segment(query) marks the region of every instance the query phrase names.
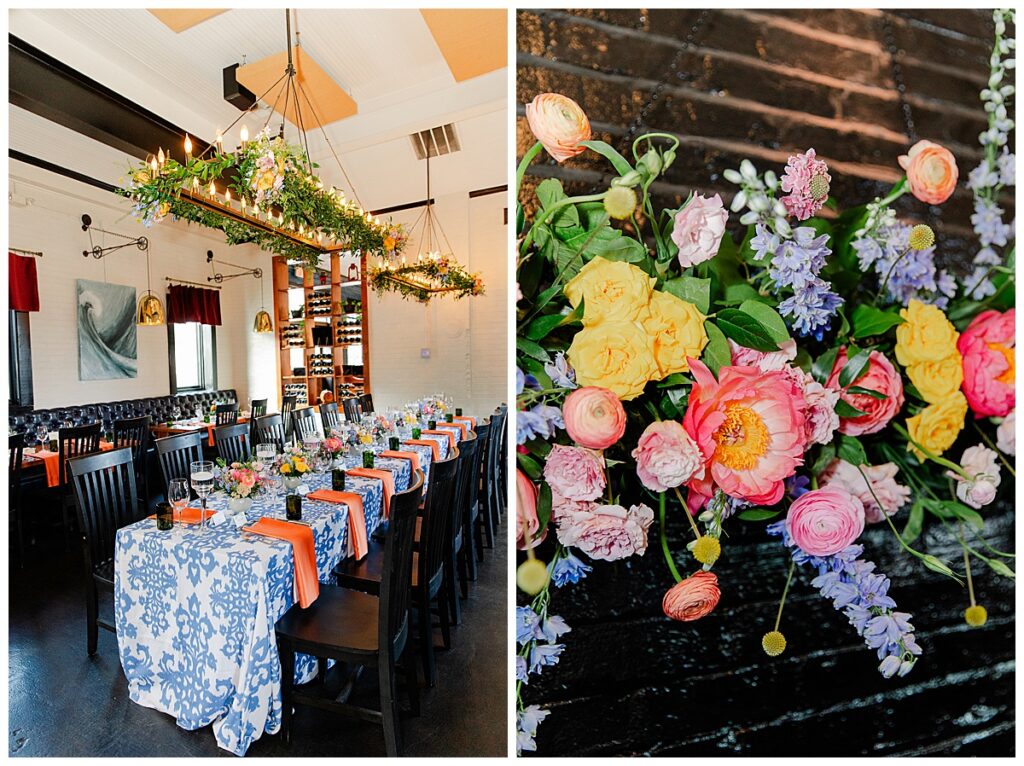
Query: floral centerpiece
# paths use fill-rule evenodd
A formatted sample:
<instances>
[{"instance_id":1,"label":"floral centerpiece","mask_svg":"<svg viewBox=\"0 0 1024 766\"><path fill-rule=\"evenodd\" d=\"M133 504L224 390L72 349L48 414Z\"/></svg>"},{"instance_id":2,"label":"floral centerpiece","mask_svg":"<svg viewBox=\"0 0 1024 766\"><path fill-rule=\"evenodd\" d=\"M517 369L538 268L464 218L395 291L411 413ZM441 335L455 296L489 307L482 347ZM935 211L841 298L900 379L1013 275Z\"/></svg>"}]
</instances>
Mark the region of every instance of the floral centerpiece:
<instances>
[{"instance_id":1,"label":"floral centerpiece","mask_svg":"<svg viewBox=\"0 0 1024 766\"><path fill-rule=\"evenodd\" d=\"M321 443L321 449L329 455L332 461L338 460L345 453L345 442L337 436L333 435L324 439Z\"/></svg>"},{"instance_id":2,"label":"floral centerpiece","mask_svg":"<svg viewBox=\"0 0 1024 766\"><path fill-rule=\"evenodd\" d=\"M227 493L232 504L232 509L245 510L251 505L252 499L267 491L270 486L270 482L265 473L267 467L260 461L236 461L229 464L222 458L217 458L216 462L215 477L216 486Z\"/></svg>"},{"instance_id":3,"label":"floral centerpiece","mask_svg":"<svg viewBox=\"0 0 1024 766\"><path fill-rule=\"evenodd\" d=\"M277 465L278 470L284 480L286 488L293 489L299 486L304 476L312 471L310 455L301 447L293 446L286 449L284 453L278 458Z\"/></svg>"},{"instance_id":4,"label":"floral centerpiece","mask_svg":"<svg viewBox=\"0 0 1024 766\"><path fill-rule=\"evenodd\" d=\"M517 332L517 545L523 552L516 579L523 596L517 610L518 750L534 750L536 730L550 712L523 700L530 677L555 667L566 648L570 626L554 612L558 589L581 581L596 565L647 554L653 536L666 564L662 609L666 618L686 624L714 612L724 587L713 568L728 551L726 528L738 524L757 525L784 548L788 564L779 576L780 599L753 636L769 658L785 653L784 606L788 590L801 578L831 602L865 643L884 678L909 674L923 654L909 613L898 606L860 538L867 525L886 526L899 550L937 577L936 587L963 588L966 624L984 625L987 609L976 601L972 581L979 565L995 576L1013 578L1013 554L994 549L985 538L985 512L1014 475L1015 349L1012 229L1000 221L999 190L1012 184L1013 156L1005 147L1011 124L1004 109L1013 89L1001 84L1011 46L998 37L986 99L992 129L982 136L987 158L968 181L976 196L975 224L983 244L970 279L960 280L935 265L936 238L927 224L899 219L891 204L908 193L925 205L941 205L954 193L960 175L952 153L936 143L921 140L892 162L904 175L884 196L846 208L831 196L829 164L812 149L790 156L784 169L759 171L748 159L724 176L736 188L728 209L719 195L690 194L677 209L656 210L649 189L673 163L679 142L671 133L649 133L634 140L628 157L592 137L588 120L579 105L559 94L539 94L525 110L537 143L522 157L516 191L531 160L542 150L559 162L588 151L607 159L614 179L603 191L570 198L556 179L543 180L519 212ZM927 524L937 525L963 552L963 561L945 560L922 549L918 539ZM672 551L664 531L669 514L685 518L693 537L684 550ZM1007 12L996 12L997 35L1004 34Z\"/></svg>"}]
</instances>

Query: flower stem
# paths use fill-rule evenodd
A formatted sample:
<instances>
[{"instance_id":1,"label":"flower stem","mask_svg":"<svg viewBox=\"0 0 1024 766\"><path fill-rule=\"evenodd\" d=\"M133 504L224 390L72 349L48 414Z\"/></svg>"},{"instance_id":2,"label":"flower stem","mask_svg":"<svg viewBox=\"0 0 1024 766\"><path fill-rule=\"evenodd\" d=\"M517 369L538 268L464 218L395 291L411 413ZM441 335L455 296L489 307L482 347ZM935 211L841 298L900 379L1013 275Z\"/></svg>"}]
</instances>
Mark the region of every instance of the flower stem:
<instances>
[{"instance_id":1,"label":"flower stem","mask_svg":"<svg viewBox=\"0 0 1024 766\"><path fill-rule=\"evenodd\" d=\"M681 504L683 512L690 523L692 529L697 539L700 539L702 535L693 518L686 503L679 490L678 487L674 487L673 489L677 497Z\"/></svg>"},{"instance_id":2,"label":"flower stem","mask_svg":"<svg viewBox=\"0 0 1024 766\"><path fill-rule=\"evenodd\" d=\"M659 493L659 518L661 542L663 553L671 573L677 583L682 581L682 577L679 573L673 560L669 548L666 533L666 524L665 520L666 514L666 501L665 492Z\"/></svg>"},{"instance_id":3,"label":"flower stem","mask_svg":"<svg viewBox=\"0 0 1024 766\"><path fill-rule=\"evenodd\" d=\"M914 440L904 428L897 423L893 423L893 428L907 439L914 446L929 459L953 471L964 478L970 481L974 479L959 465L937 455Z\"/></svg>"},{"instance_id":4,"label":"flower stem","mask_svg":"<svg viewBox=\"0 0 1024 766\"><path fill-rule=\"evenodd\" d=\"M565 198L555 203L549 208L540 211L540 215L528 232L519 248L521 254L526 253L532 243L537 226L545 224L556 213L560 210L568 206L576 203L601 201L607 195L607 191L596 194Z\"/></svg>"},{"instance_id":5,"label":"flower stem","mask_svg":"<svg viewBox=\"0 0 1024 766\"><path fill-rule=\"evenodd\" d=\"M544 145L538 140L527 152L522 159L517 169L516 176L516 185L515 189L517 199L522 180L529 165L542 149Z\"/></svg>"},{"instance_id":6,"label":"flower stem","mask_svg":"<svg viewBox=\"0 0 1024 766\"><path fill-rule=\"evenodd\" d=\"M774 631L778 631L784 606L795 568L795 560L791 560L787 578L781 598L774 627Z\"/></svg>"},{"instance_id":7,"label":"flower stem","mask_svg":"<svg viewBox=\"0 0 1024 766\"><path fill-rule=\"evenodd\" d=\"M1015 478L1015 471L1013 467L1005 458L1002 452L995 446L991 440L978 425L976 420L972 420L972 424L988 447L996 453L1000 460L1012 476Z\"/></svg>"},{"instance_id":8,"label":"flower stem","mask_svg":"<svg viewBox=\"0 0 1024 766\"><path fill-rule=\"evenodd\" d=\"M876 306L884 291L890 277L898 264L908 255L912 248L908 247L893 263L886 274L872 302L872 306Z\"/></svg>"}]
</instances>

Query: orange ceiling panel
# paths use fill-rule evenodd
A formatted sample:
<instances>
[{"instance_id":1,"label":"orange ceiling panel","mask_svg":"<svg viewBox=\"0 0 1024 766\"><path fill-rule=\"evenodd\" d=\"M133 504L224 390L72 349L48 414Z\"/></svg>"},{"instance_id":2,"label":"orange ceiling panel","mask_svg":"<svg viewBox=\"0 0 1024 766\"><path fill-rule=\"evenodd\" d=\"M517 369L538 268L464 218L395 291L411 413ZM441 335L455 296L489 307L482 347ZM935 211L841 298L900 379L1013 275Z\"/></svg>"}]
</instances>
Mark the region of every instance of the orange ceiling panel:
<instances>
[{"instance_id":1,"label":"orange ceiling panel","mask_svg":"<svg viewBox=\"0 0 1024 766\"><path fill-rule=\"evenodd\" d=\"M421 9L420 12L428 26L456 81L461 82L507 66L507 28L508 12L503 9Z\"/></svg>"},{"instance_id":2,"label":"orange ceiling panel","mask_svg":"<svg viewBox=\"0 0 1024 766\"><path fill-rule=\"evenodd\" d=\"M224 12L227 9L150 9L149 12L173 31L179 33L199 24Z\"/></svg>"}]
</instances>

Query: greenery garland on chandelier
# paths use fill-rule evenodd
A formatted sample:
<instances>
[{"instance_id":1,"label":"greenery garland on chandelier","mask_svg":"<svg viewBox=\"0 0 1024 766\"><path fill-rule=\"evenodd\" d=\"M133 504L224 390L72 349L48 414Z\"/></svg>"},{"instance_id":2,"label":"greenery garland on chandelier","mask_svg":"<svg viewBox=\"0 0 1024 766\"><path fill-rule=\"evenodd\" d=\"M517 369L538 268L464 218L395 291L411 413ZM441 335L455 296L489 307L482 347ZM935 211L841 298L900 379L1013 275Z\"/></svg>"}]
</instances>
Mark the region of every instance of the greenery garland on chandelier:
<instances>
[{"instance_id":1,"label":"greenery garland on chandelier","mask_svg":"<svg viewBox=\"0 0 1024 766\"><path fill-rule=\"evenodd\" d=\"M485 292L481 275L470 273L452 258L435 253L410 264L393 267L389 264L369 269L369 286L381 294L391 291L397 292L405 299L411 298L425 304L436 294L448 294L457 299L469 296L476 296Z\"/></svg>"}]
</instances>

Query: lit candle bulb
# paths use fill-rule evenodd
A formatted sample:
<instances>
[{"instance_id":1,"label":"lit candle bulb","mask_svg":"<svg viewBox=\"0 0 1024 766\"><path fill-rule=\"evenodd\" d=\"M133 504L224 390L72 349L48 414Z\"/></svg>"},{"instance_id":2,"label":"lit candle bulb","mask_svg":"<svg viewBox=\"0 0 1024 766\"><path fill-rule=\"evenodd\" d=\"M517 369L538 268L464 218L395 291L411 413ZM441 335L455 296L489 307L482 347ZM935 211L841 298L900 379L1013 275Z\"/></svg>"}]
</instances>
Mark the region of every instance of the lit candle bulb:
<instances>
[{"instance_id":1,"label":"lit candle bulb","mask_svg":"<svg viewBox=\"0 0 1024 766\"><path fill-rule=\"evenodd\" d=\"M156 178L159 172L158 167L157 160L154 156L150 162L150 170L152 178Z\"/></svg>"},{"instance_id":2,"label":"lit candle bulb","mask_svg":"<svg viewBox=\"0 0 1024 766\"><path fill-rule=\"evenodd\" d=\"M216 195L216 189L215 184L212 180L209 187L209 195L212 197Z\"/></svg>"},{"instance_id":3,"label":"lit candle bulb","mask_svg":"<svg viewBox=\"0 0 1024 766\"><path fill-rule=\"evenodd\" d=\"M246 211L246 201L244 197L242 197L240 201L240 207L241 211L244 215Z\"/></svg>"},{"instance_id":4,"label":"lit candle bulb","mask_svg":"<svg viewBox=\"0 0 1024 766\"><path fill-rule=\"evenodd\" d=\"M166 159L162 148L160 148L157 156L158 164L162 167L165 163Z\"/></svg>"},{"instance_id":5,"label":"lit candle bulb","mask_svg":"<svg viewBox=\"0 0 1024 766\"><path fill-rule=\"evenodd\" d=\"M186 162L190 162L192 158L192 154L193 146L191 140L187 133L184 142L184 149L186 157Z\"/></svg>"},{"instance_id":6,"label":"lit candle bulb","mask_svg":"<svg viewBox=\"0 0 1024 766\"><path fill-rule=\"evenodd\" d=\"M243 125L240 130L240 138L241 146L242 150L245 150L249 141L249 134L247 126Z\"/></svg>"},{"instance_id":7,"label":"lit candle bulb","mask_svg":"<svg viewBox=\"0 0 1024 766\"><path fill-rule=\"evenodd\" d=\"M226 188L225 193L225 199L226 205L227 203L230 208L231 198L232 200L231 195L230 188Z\"/></svg>"},{"instance_id":8,"label":"lit candle bulb","mask_svg":"<svg viewBox=\"0 0 1024 766\"><path fill-rule=\"evenodd\" d=\"M215 142L218 152L223 153L223 137L222 132L218 129L216 136Z\"/></svg>"},{"instance_id":9,"label":"lit candle bulb","mask_svg":"<svg viewBox=\"0 0 1024 766\"><path fill-rule=\"evenodd\" d=\"M198 193L200 189L200 185L197 177L193 177L192 182L192 193Z\"/></svg>"}]
</instances>

